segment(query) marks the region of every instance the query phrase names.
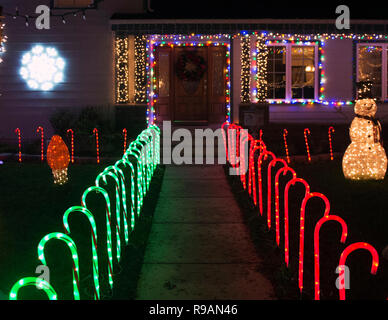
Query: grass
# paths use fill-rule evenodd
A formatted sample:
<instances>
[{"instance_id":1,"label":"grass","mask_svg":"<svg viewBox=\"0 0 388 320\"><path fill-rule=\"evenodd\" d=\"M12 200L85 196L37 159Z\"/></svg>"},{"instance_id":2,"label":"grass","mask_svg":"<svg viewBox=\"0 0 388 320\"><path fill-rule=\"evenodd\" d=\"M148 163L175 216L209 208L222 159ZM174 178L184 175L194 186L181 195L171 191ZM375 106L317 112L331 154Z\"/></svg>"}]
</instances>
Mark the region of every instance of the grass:
<instances>
[{"instance_id":1,"label":"grass","mask_svg":"<svg viewBox=\"0 0 388 320\"><path fill-rule=\"evenodd\" d=\"M291 164L299 176L305 179L309 184L313 192L321 192L327 196L331 205L331 214L335 214L343 218L347 224L349 232L345 245L340 243L341 230L338 223L330 222L321 227L320 238L321 299L338 299L338 291L335 285L335 281L338 276L335 271L339 261L339 257L343 249L348 245L355 242L367 242L374 246L380 256L380 265L376 276L370 275L371 263L371 258L369 253L363 250L356 251L349 256L346 263L350 270L350 289L346 293L347 299L364 299L385 300L388 295L388 262L383 256L382 252L388 245L387 231L388 227L388 205L387 201L388 187L388 179L381 181L356 182L345 180L342 171L341 160L309 164ZM278 299L314 299L313 233L315 224L323 215L324 209L322 200L312 199L307 206L305 225L305 240L304 285L303 294L299 293L297 281L298 277L299 225L299 212L304 190L302 186L295 186L290 193L290 266L287 270L284 261L284 236L281 237L280 248L276 245L274 231L266 228L266 200L264 204L264 216L260 215L247 194L242 188L236 177L228 177L237 199L244 213L245 220L251 231L252 238L259 255L263 258L264 266L262 271L273 282ZM283 219L283 197L281 192L280 199L280 230L284 230ZM280 182L280 190L284 190L287 179ZM264 199L266 199L266 189L264 189ZM275 219L272 209L272 222ZM263 182L266 187L265 176Z\"/></svg>"},{"instance_id":2,"label":"grass","mask_svg":"<svg viewBox=\"0 0 388 320\"><path fill-rule=\"evenodd\" d=\"M44 235L51 232L64 232L62 224L62 217L65 210L74 205L80 205L81 195L87 187L94 185L94 181L98 173L102 171L103 165L88 164L69 166L69 182L63 186L54 186L50 168L45 164L37 164L31 163L0 165L0 184L1 188L0 207L0 289L2 294L1 298L6 299L13 284L22 277L31 276L39 276L35 272L36 267L41 264L37 258L37 245ZM127 251L123 250L123 261L128 261L128 255L134 252L132 246L136 247L136 262L122 268L115 264L115 274L121 270L119 277L123 274L130 273L132 277L128 286L132 289L126 293L126 298L133 298L135 285L142 259L142 249L147 237L147 227L150 221L163 174L163 168L158 168L149 191L141 217L137 222L137 231L131 235L131 245ZM50 272L50 282L57 291L59 299L72 299L72 264L68 248L64 244L54 240L47 244L45 251ZM90 226L86 218L80 214L74 214L70 219L71 236L77 245L80 262L81 299L92 299L92 278ZM105 205L100 195L89 195L87 202L88 206L94 215L97 223L99 252L106 252ZM100 279L103 298L110 299L112 294L105 284L107 276L106 258L103 254L99 262ZM33 287L26 287L21 292L21 298L28 299L36 299L45 298L44 294ZM112 202L114 205L114 188L107 187ZM115 296L120 299L120 294ZM113 214L116 209L112 208Z\"/></svg>"}]
</instances>

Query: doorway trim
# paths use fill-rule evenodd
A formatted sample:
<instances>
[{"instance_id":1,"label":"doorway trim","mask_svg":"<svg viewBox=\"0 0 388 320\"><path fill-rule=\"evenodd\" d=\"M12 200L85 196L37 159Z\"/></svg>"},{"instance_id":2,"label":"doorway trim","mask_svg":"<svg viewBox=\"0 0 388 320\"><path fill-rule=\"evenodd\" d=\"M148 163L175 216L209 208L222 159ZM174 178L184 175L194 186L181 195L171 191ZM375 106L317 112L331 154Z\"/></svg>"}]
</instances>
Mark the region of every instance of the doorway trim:
<instances>
[{"instance_id":1,"label":"doorway trim","mask_svg":"<svg viewBox=\"0 0 388 320\"><path fill-rule=\"evenodd\" d=\"M231 36L226 34L222 34L218 35L152 35L147 43L147 62L148 66L147 79L147 111L146 116L148 125L154 125L156 120L155 105L158 97L156 93L157 87L157 83L155 65L155 55L156 47L161 46L168 46L172 47L177 46L189 47L210 46L225 46L226 58L225 81L226 81L225 92L226 113L225 118L226 122L230 123L231 119L231 78L230 74L231 68Z\"/></svg>"}]
</instances>

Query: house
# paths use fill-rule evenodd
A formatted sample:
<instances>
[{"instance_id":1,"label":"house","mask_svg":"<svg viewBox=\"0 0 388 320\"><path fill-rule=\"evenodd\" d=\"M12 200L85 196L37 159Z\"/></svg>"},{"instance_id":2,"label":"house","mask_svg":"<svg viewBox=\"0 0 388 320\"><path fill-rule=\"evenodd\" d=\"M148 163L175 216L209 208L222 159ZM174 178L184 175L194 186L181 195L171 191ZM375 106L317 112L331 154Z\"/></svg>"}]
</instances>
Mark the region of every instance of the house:
<instances>
[{"instance_id":1,"label":"house","mask_svg":"<svg viewBox=\"0 0 388 320\"><path fill-rule=\"evenodd\" d=\"M219 125L225 121L242 122L240 109L245 105L255 105L262 109L269 103L269 121L281 123L349 123L353 117L352 104L362 83L372 84L370 94L378 100L380 106L377 116L383 121L388 114L384 105L388 95L387 57L388 41L388 22L383 20L367 20L351 19L351 29L338 30L335 25L335 15L329 19L224 18L194 19L165 18L153 15L150 1L98 0L2 0L4 32L8 39L0 68L0 140L8 141L15 138L14 129L20 126L26 138L37 138L36 127L41 125L50 130L49 116L57 109L77 109L87 106L103 106L115 116L117 127L153 123L170 120L179 125ZM22 58L37 45L51 49L63 59L63 73L57 76L54 84L47 82L43 88L28 80L29 74L22 66L29 63ZM36 9L40 4L51 7L50 29L36 29Z\"/></svg>"}]
</instances>

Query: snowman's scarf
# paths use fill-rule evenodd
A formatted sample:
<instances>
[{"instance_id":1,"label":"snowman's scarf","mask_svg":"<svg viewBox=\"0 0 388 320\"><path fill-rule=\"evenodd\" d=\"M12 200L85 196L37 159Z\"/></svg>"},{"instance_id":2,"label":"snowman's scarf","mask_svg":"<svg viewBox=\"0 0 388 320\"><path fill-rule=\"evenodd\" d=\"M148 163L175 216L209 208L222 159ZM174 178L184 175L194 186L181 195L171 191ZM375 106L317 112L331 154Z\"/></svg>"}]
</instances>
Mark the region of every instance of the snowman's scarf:
<instances>
[{"instance_id":1,"label":"snowman's scarf","mask_svg":"<svg viewBox=\"0 0 388 320\"><path fill-rule=\"evenodd\" d=\"M382 130L381 125L377 118L369 116L365 116L356 114L356 117L368 120L373 122L373 129L374 141L375 143L379 143L383 146L383 142L381 138L381 134Z\"/></svg>"}]
</instances>

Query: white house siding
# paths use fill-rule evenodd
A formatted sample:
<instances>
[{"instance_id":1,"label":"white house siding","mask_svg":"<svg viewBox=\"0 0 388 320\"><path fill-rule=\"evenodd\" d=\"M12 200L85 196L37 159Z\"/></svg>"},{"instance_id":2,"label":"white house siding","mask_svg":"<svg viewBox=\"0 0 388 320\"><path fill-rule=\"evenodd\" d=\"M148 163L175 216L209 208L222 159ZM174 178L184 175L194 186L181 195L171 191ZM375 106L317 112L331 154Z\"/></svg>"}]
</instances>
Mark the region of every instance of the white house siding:
<instances>
[{"instance_id":1,"label":"white house siding","mask_svg":"<svg viewBox=\"0 0 388 320\"><path fill-rule=\"evenodd\" d=\"M7 51L3 56L3 61L0 65L0 139L11 139L15 137L14 130L18 126L22 131L23 138L37 138L36 126L43 125L49 134L51 130L48 119L50 114L57 108L78 108L90 105L94 106L113 105L114 101L114 79L113 38L109 19L113 13L121 10L134 13L142 11L142 0L110 0L101 2L99 10L87 10L85 22L81 16L66 16L67 23L63 24L61 18L52 17L50 30L37 30L32 20L29 27L25 27L25 20L21 18L14 20L9 17L5 18L5 34L9 37L5 47ZM31 49L34 44L41 44L55 47L66 61L65 81L50 92L31 91L19 76L20 61L23 53ZM14 13L17 5L21 14L34 14L36 6L43 4L49 5L49 0L26 0L22 1L10 0L1 0L4 12Z\"/></svg>"}]
</instances>

